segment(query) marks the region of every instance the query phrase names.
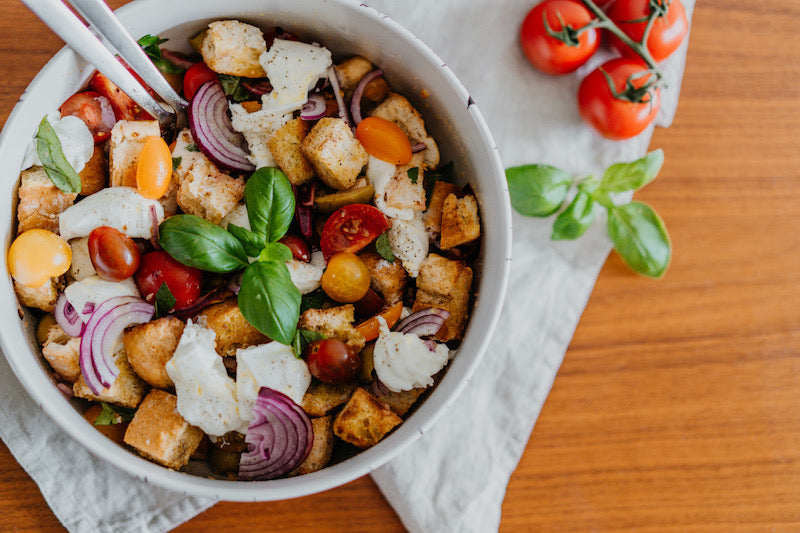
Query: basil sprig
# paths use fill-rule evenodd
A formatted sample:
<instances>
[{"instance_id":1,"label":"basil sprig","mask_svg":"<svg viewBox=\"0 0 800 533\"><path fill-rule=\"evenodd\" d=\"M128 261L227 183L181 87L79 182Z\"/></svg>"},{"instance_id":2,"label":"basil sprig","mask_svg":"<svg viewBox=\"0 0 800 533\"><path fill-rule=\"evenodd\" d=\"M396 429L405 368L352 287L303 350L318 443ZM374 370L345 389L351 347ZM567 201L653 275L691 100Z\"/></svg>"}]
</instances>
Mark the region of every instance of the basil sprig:
<instances>
[{"instance_id":1,"label":"basil sprig","mask_svg":"<svg viewBox=\"0 0 800 533\"><path fill-rule=\"evenodd\" d=\"M598 204L608 211L607 230L615 249L631 269L643 275L659 278L666 272L671 256L671 243L664 223L651 207L642 202L616 203L611 195L640 189L655 179L663 163L664 157L663 151L659 149L634 162L614 164L606 169L601 179L591 177L577 179L560 169L547 165L527 165L506 169L512 205L517 212L528 216L545 217L558 212L564 205L573 186L577 187L576 194L566 207L560 211L553 224L551 239L575 239L583 235L593 222Z\"/></svg>"},{"instance_id":2,"label":"basil sprig","mask_svg":"<svg viewBox=\"0 0 800 533\"><path fill-rule=\"evenodd\" d=\"M201 218L191 215L178 215L166 219L159 227L159 242L163 249L181 263L212 272L232 272L244 269L241 286L238 296L238 304L245 319L256 328L271 339L286 345L292 346L300 313L301 295L292 280L286 263L292 258L290 249L277 241L284 236L291 223L295 208L295 202L290 182L280 170L270 167L258 168L248 180L244 192L245 201L252 230L229 224L228 231ZM252 264L248 257L257 258Z\"/></svg>"},{"instance_id":3,"label":"basil sprig","mask_svg":"<svg viewBox=\"0 0 800 533\"><path fill-rule=\"evenodd\" d=\"M49 121L44 117L40 123L36 137L37 142L36 146L38 156L47 175L53 184L64 193L80 193L82 187L80 177L64 155L61 143Z\"/></svg>"},{"instance_id":4,"label":"basil sprig","mask_svg":"<svg viewBox=\"0 0 800 533\"><path fill-rule=\"evenodd\" d=\"M160 45L169 40L148 34L139 39L137 42L154 64L161 72L169 74L183 74L186 69L177 65L173 62L163 56Z\"/></svg>"}]
</instances>

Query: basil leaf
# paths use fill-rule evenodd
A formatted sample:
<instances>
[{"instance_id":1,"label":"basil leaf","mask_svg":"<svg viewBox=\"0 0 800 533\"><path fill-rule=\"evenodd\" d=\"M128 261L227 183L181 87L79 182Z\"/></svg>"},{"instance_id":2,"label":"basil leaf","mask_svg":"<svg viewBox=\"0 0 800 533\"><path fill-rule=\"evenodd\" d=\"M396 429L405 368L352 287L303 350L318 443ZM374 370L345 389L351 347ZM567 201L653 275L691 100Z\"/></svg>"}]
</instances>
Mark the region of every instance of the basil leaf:
<instances>
[{"instance_id":1,"label":"basil leaf","mask_svg":"<svg viewBox=\"0 0 800 533\"><path fill-rule=\"evenodd\" d=\"M506 174L512 207L518 212L527 216L543 217L553 214L564 202L573 179L568 173L550 165L533 164L514 167L506 169Z\"/></svg>"},{"instance_id":2,"label":"basil leaf","mask_svg":"<svg viewBox=\"0 0 800 533\"><path fill-rule=\"evenodd\" d=\"M322 289L318 289L316 290L302 295L301 299L300 314L304 313L307 309L317 309L322 308L326 300L326 295Z\"/></svg>"},{"instance_id":3,"label":"basil leaf","mask_svg":"<svg viewBox=\"0 0 800 533\"><path fill-rule=\"evenodd\" d=\"M408 170L407 175L413 184L417 184L418 180L419 172L419 168L415 167Z\"/></svg>"},{"instance_id":4,"label":"basil leaf","mask_svg":"<svg viewBox=\"0 0 800 533\"><path fill-rule=\"evenodd\" d=\"M269 261L276 261L285 263L292 260L293 256L290 248L284 244L276 242L272 243L268 243L259 254L258 260L262 262Z\"/></svg>"},{"instance_id":5,"label":"basil leaf","mask_svg":"<svg viewBox=\"0 0 800 533\"><path fill-rule=\"evenodd\" d=\"M172 160L172 165L174 171L180 165L182 161L182 157L173 157Z\"/></svg>"},{"instance_id":6,"label":"basil leaf","mask_svg":"<svg viewBox=\"0 0 800 533\"><path fill-rule=\"evenodd\" d=\"M575 197L566 210L559 214L554 223L551 235L551 240L570 239L575 239L584 234L591 224L594 219L595 211L594 213L595 202L589 193L581 191Z\"/></svg>"},{"instance_id":7,"label":"basil leaf","mask_svg":"<svg viewBox=\"0 0 800 533\"><path fill-rule=\"evenodd\" d=\"M165 282L162 282L155 296L155 314L154 318L159 318L167 315L172 310L176 303L176 299Z\"/></svg>"},{"instance_id":8,"label":"basil leaf","mask_svg":"<svg viewBox=\"0 0 800 533\"><path fill-rule=\"evenodd\" d=\"M297 329L292 343L292 347L296 357L301 358L304 351L309 344L318 340L322 340L328 338L323 334L315 331L303 329Z\"/></svg>"},{"instance_id":9,"label":"basil leaf","mask_svg":"<svg viewBox=\"0 0 800 533\"><path fill-rule=\"evenodd\" d=\"M40 123L37 133L37 153L44 169L53 184L64 193L80 193L82 187L80 176L67 160L63 153L62 145L47 117L44 117Z\"/></svg>"},{"instance_id":10,"label":"basil leaf","mask_svg":"<svg viewBox=\"0 0 800 533\"><path fill-rule=\"evenodd\" d=\"M241 243L232 235L220 227L203 218L192 215L177 215L166 219L159 227L159 245L175 259L183 264L207 271L221 273L230 272L243 268L249 264L247 255Z\"/></svg>"},{"instance_id":11,"label":"basil leaf","mask_svg":"<svg viewBox=\"0 0 800 533\"><path fill-rule=\"evenodd\" d=\"M629 163L619 163L612 165L606 169L598 189L598 193L616 193L639 189L653 180L659 172L664 160L663 150L658 149L648 153L645 157Z\"/></svg>"},{"instance_id":12,"label":"basil leaf","mask_svg":"<svg viewBox=\"0 0 800 533\"><path fill-rule=\"evenodd\" d=\"M228 224L227 231L241 242L246 252L249 257L256 257L260 254L267 242L264 236L233 224Z\"/></svg>"},{"instance_id":13,"label":"basil leaf","mask_svg":"<svg viewBox=\"0 0 800 533\"><path fill-rule=\"evenodd\" d=\"M248 179L244 193L245 201L252 230L265 236L268 242L274 242L284 236L293 219L295 210L295 200L291 184L285 174L275 167L261 167Z\"/></svg>"},{"instance_id":14,"label":"basil leaf","mask_svg":"<svg viewBox=\"0 0 800 533\"><path fill-rule=\"evenodd\" d=\"M389 242L387 233L383 233L377 238L375 242L376 250L380 256L388 261L394 263L395 257L391 249L391 246Z\"/></svg>"},{"instance_id":15,"label":"basil leaf","mask_svg":"<svg viewBox=\"0 0 800 533\"><path fill-rule=\"evenodd\" d=\"M173 74L182 74L186 69L182 68L171 61L163 57L162 52L159 46L168 40L147 34L138 40L137 42L153 63L161 72Z\"/></svg>"},{"instance_id":16,"label":"basil leaf","mask_svg":"<svg viewBox=\"0 0 800 533\"><path fill-rule=\"evenodd\" d=\"M299 291L292 281L286 264L274 261L252 263L245 269L238 297L238 302L241 312L248 322L272 340L288 345L292 344L299 316L301 296Z\"/></svg>"},{"instance_id":17,"label":"basil leaf","mask_svg":"<svg viewBox=\"0 0 800 533\"><path fill-rule=\"evenodd\" d=\"M113 406L105 402L101 402L102 409L101 412L94 421L94 425L98 426L109 425L115 425L124 422L132 421L136 410L134 409L116 406Z\"/></svg>"},{"instance_id":18,"label":"basil leaf","mask_svg":"<svg viewBox=\"0 0 800 533\"><path fill-rule=\"evenodd\" d=\"M608 213L608 232L616 250L625 262L635 271L644 275L657 278L662 276L666 270L671 256L671 244L664 223L651 207L641 202L632 202L624 205L611 207Z\"/></svg>"},{"instance_id":19,"label":"basil leaf","mask_svg":"<svg viewBox=\"0 0 800 533\"><path fill-rule=\"evenodd\" d=\"M219 74L218 76L225 95L229 97L233 102L238 103L249 100L253 100L254 96L241 83L242 79L236 75Z\"/></svg>"}]
</instances>

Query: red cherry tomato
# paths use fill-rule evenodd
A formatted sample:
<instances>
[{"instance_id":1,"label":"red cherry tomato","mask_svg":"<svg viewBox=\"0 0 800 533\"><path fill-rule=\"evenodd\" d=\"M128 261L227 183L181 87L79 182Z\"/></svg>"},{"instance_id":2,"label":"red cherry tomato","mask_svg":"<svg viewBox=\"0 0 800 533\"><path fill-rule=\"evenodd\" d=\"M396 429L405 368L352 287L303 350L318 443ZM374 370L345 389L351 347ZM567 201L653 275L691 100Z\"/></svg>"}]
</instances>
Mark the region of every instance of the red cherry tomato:
<instances>
[{"instance_id":1,"label":"red cherry tomato","mask_svg":"<svg viewBox=\"0 0 800 533\"><path fill-rule=\"evenodd\" d=\"M654 60L661 61L665 59L675 51L684 39L688 31L688 21L686 17L685 10L680 0L657 0L662 9L666 9L666 13L656 17L648 36L647 46ZM608 15L626 35L636 42L641 42L647 24L646 20L650 13L650 0L633 0L621 1L617 0L608 10ZM636 56L635 52L612 34L610 38L610 44L624 55L631 57Z\"/></svg>"},{"instance_id":2,"label":"red cherry tomato","mask_svg":"<svg viewBox=\"0 0 800 533\"><path fill-rule=\"evenodd\" d=\"M103 74L96 72L89 83L89 87L109 100L117 120L146 120L153 118L145 111Z\"/></svg>"},{"instance_id":3,"label":"red cherry tomato","mask_svg":"<svg viewBox=\"0 0 800 533\"><path fill-rule=\"evenodd\" d=\"M91 261L100 278L110 281L121 281L130 277L137 271L140 263L140 252L135 242L129 237L115 228L102 225L91 232L88 239L88 248Z\"/></svg>"},{"instance_id":4,"label":"red cherry tomato","mask_svg":"<svg viewBox=\"0 0 800 533\"><path fill-rule=\"evenodd\" d=\"M523 51L530 62L538 69L549 74L562 74L572 72L585 63L599 47L600 40L598 31L595 27L582 31L575 37L574 32L583 28L594 18L587 8L576 0L545 0L533 8L524 19L520 32L520 43ZM556 33L561 33L565 25L568 29L566 32L570 40L564 41L552 36L545 25L545 17L550 30Z\"/></svg>"},{"instance_id":5,"label":"red cherry tomato","mask_svg":"<svg viewBox=\"0 0 800 533\"><path fill-rule=\"evenodd\" d=\"M355 252L361 249L390 228L391 224L386 216L376 207L365 204L350 204L342 207L333 213L326 222L323 228L320 245L326 260L341 251Z\"/></svg>"},{"instance_id":6,"label":"red cherry tomato","mask_svg":"<svg viewBox=\"0 0 800 533\"><path fill-rule=\"evenodd\" d=\"M60 110L62 116L75 116L79 118L86 124L93 136L95 144L109 139L111 129L116 121L114 111L108 99L94 91L85 91L72 96L63 103Z\"/></svg>"},{"instance_id":7,"label":"red cherry tomato","mask_svg":"<svg viewBox=\"0 0 800 533\"><path fill-rule=\"evenodd\" d=\"M605 63L590 73L581 83L578 93L578 106L583 119L605 137L616 140L630 138L640 133L655 119L660 103L660 89L656 88L643 96L641 102L633 102L615 97L603 72L611 78L616 92L622 94L629 79L634 87L640 88L651 79L652 75L640 75L648 69L640 59L618 58Z\"/></svg>"},{"instance_id":8,"label":"red cherry tomato","mask_svg":"<svg viewBox=\"0 0 800 533\"><path fill-rule=\"evenodd\" d=\"M310 251L307 243L300 237L293 235L286 235L279 240L279 242L289 247L295 260L306 262L310 262Z\"/></svg>"},{"instance_id":9,"label":"red cherry tomato","mask_svg":"<svg viewBox=\"0 0 800 533\"><path fill-rule=\"evenodd\" d=\"M189 67L184 75L183 84L183 89L184 95L187 100L191 100L199 88L208 81L217 79L217 73L210 69L205 63L201 61Z\"/></svg>"},{"instance_id":10,"label":"red cherry tomato","mask_svg":"<svg viewBox=\"0 0 800 533\"><path fill-rule=\"evenodd\" d=\"M343 384L354 380L361 370L361 360L357 353L350 347L338 339L324 339L310 343L306 349L305 354L310 373L321 381L333 384Z\"/></svg>"},{"instance_id":11,"label":"red cherry tomato","mask_svg":"<svg viewBox=\"0 0 800 533\"><path fill-rule=\"evenodd\" d=\"M161 286L165 282L176 301L174 309L178 310L190 306L200 295L202 276L202 272L198 269L184 265L171 257L166 251L155 251L142 255L141 264L134 277L136 283L142 295L147 301L152 302Z\"/></svg>"}]
</instances>

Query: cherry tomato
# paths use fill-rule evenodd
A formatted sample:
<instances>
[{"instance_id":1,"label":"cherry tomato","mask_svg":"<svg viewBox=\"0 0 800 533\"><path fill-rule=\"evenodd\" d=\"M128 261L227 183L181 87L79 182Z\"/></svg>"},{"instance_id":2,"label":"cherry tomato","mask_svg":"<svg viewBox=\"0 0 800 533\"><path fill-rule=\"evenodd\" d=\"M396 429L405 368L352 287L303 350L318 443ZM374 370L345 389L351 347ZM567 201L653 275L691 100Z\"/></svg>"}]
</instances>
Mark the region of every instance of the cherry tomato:
<instances>
[{"instance_id":1,"label":"cherry tomato","mask_svg":"<svg viewBox=\"0 0 800 533\"><path fill-rule=\"evenodd\" d=\"M370 317L378 313L384 306L384 302L382 297L377 292L370 288L361 299L354 303L356 317Z\"/></svg>"},{"instance_id":2,"label":"cherry tomato","mask_svg":"<svg viewBox=\"0 0 800 533\"><path fill-rule=\"evenodd\" d=\"M660 103L660 89L656 88L643 96L641 102L632 102L614 97L603 71L612 79L617 94L624 92L629 79L634 87L641 88L652 76L640 74L648 69L640 59L618 58L605 63L590 73L581 83L578 93L578 106L583 119L605 137L618 140L632 137L640 133L655 119Z\"/></svg>"},{"instance_id":3,"label":"cherry tomato","mask_svg":"<svg viewBox=\"0 0 800 533\"><path fill-rule=\"evenodd\" d=\"M134 274L140 265L140 252L135 242L129 237L115 228L104 226L93 229L89 236L88 245L90 258L99 277L109 281L121 281L128 278Z\"/></svg>"},{"instance_id":4,"label":"cherry tomato","mask_svg":"<svg viewBox=\"0 0 800 533\"><path fill-rule=\"evenodd\" d=\"M572 72L585 63L598 49L600 43L599 32L595 27L581 31L576 37L575 32L583 28L595 18L586 7L577 0L545 0L533 8L524 19L520 32L520 43L524 53L533 66L547 74L563 74ZM565 41L552 36L546 27L558 34L566 27ZM547 26L543 23L546 17Z\"/></svg>"},{"instance_id":5,"label":"cherry tomato","mask_svg":"<svg viewBox=\"0 0 800 533\"><path fill-rule=\"evenodd\" d=\"M688 23L683 5L680 0L657 0L662 9L666 9L666 14L657 16L651 28L647 41L647 47L655 61L661 61L665 59L675 51L684 39L688 31ZM626 35L636 42L641 42L647 24L646 20L650 13L650 0L615 1L608 11L608 15ZM611 34L609 43L624 55L631 57L636 56L635 52L626 45L617 37Z\"/></svg>"},{"instance_id":6,"label":"cherry tomato","mask_svg":"<svg viewBox=\"0 0 800 533\"><path fill-rule=\"evenodd\" d=\"M350 347L338 339L324 339L310 343L305 351L306 360L311 374L321 381L333 384L343 384L354 380L361 370L361 360L357 353Z\"/></svg>"},{"instance_id":7,"label":"cherry tomato","mask_svg":"<svg viewBox=\"0 0 800 533\"><path fill-rule=\"evenodd\" d=\"M184 75L183 84L183 89L184 95L187 100L191 100L199 88L208 81L217 79L217 73L210 69L205 63L201 61L189 67Z\"/></svg>"},{"instance_id":8,"label":"cherry tomato","mask_svg":"<svg viewBox=\"0 0 800 533\"><path fill-rule=\"evenodd\" d=\"M86 124L93 136L95 144L102 142L110 138L110 132L116 120L113 108L107 98L94 91L85 91L72 96L63 103L60 110L62 116L75 116L79 118Z\"/></svg>"},{"instance_id":9,"label":"cherry tomato","mask_svg":"<svg viewBox=\"0 0 800 533\"><path fill-rule=\"evenodd\" d=\"M295 260L306 262L310 262L310 251L307 243L300 237L293 235L286 235L279 240L279 242L289 247Z\"/></svg>"},{"instance_id":10,"label":"cherry tomato","mask_svg":"<svg viewBox=\"0 0 800 533\"><path fill-rule=\"evenodd\" d=\"M349 204L340 208L331 215L324 224L321 236L320 246L326 259L341 251L357 252L390 228L391 224L386 216L376 207L365 204Z\"/></svg>"},{"instance_id":11,"label":"cherry tomato","mask_svg":"<svg viewBox=\"0 0 800 533\"><path fill-rule=\"evenodd\" d=\"M202 276L202 272L198 269L184 265L171 257L166 251L155 251L142 255L140 267L134 275L134 279L141 293L145 300L152 302L161 286L165 282L176 301L174 309L179 310L187 307L194 303L200 295Z\"/></svg>"},{"instance_id":12,"label":"cherry tomato","mask_svg":"<svg viewBox=\"0 0 800 533\"><path fill-rule=\"evenodd\" d=\"M398 165L406 165L412 157L412 148L408 138L399 126L394 123L379 117L367 117L360 122L356 128L355 135L369 155L386 162Z\"/></svg>"},{"instance_id":13,"label":"cherry tomato","mask_svg":"<svg viewBox=\"0 0 800 533\"><path fill-rule=\"evenodd\" d=\"M145 111L103 74L96 72L89 82L89 87L109 100L114 113L117 120L148 120L153 118Z\"/></svg>"},{"instance_id":14,"label":"cherry tomato","mask_svg":"<svg viewBox=\"0 0 800 533\"><path fill-rule=\"evenodd\" d=\"M357 302L365 296L370 287L370 275L369 270L361 259L352 252L341 252L336 254L331 258L321 279L322 290L332 299L341 303L350 303Z\"/></svg>"},{"instance_id":15,"label":"cherry tomato","mask_svg":"<svg viewBox=\"0 0 800 533\"><path fill-rule=\"evenodd\" d=\"M137 191L144 197L150 199L159 199L167 192L172 176L172 159L170 150L165 140L159 136L151 136L145 141L137 163L136 174Z\"/></svg>"},{"instance_id":16,"label":"cherry tomato","mask_svg":"<svg viewBox=\"0 0 800 533\"><path fill-rule=\"evenodd\" d=\"M59 276L67 271L71 265L72 255L71 247L64 239L52 232L44 229L31 229L20 234L11 244L8 251L8 266L10 274L18 283L30 287L39 287L52 277Z\"/></svg>"}]
</instances>

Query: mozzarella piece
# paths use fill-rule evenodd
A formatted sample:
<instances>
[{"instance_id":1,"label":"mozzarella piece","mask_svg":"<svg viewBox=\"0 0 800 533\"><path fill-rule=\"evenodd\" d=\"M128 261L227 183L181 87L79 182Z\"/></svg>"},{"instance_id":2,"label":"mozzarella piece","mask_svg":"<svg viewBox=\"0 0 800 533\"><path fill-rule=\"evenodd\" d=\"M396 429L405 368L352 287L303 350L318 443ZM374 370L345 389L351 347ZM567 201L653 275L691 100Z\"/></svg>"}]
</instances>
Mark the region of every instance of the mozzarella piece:
<instances>
[{"instance_id":1,"label":"mozzarella piece","mask_svg":"<svg viewBox=\"0 0 800 533\"><path fill-rule=\"evenodd\" d=\"M312 292L321 286L321 278L324 272L326 264L322 252L313 252L309 263L304 262L293 259L286 264L293 282L302 295Z\"/></svg>"},{"instance_id":2,"label":"mozzarella piece","mask_svg":"<svg viewBox=\"0 0 800 533\"><path fill-rule=\"evenodd\" d=\"M167 373L174 383L177 396L177 408L182 417L189 423L198 427L209 435L220 436L231 431L246 431L246 424L239 416L235 382L227 374L222 359L214 349L215 331L193 323L189 320L184 330L174 355L166 364Z\"/></svg>"},{"instance_id":3,"label":"mozzarella piece","mask_svg":"<svg viewBox=\"0 0 800 533\"><path fill-rule=\"evenodd\" d=\"M374 366L377 376L386 387L395 392L404 391L419 387L427 387L433 384L433 376L441 370L448 363L450 351L445 344L435 343L435 350L430 350L417 335L390 331L384 319L379 316L380 334L374 346Z\"/></svg>"},{"instance_id":4,"label":"mozzarella piece","mask_svg":"<svg viewBox=\"0 0 800 533\"><path fill-rule=\"evenodd\" d=\"M386 188L393 178L396 172L396 166L392 164L370 156L367 166L366 175L369 181L375 187L374 201L377 208L388 217L392 219L409 220L414 219L415 213L412 209L400 209L388 206L386 198Z\"/></svg>"},{"instance_id":5,"label":"mozzarella piece","mask_svg":"<svg viewBox=\"0 0 800 533\"><path fill-rule=\"evenodd\" d=\"M275 342L259 345L237 350L237 379L236 386L240 417L247 423L252 419L252 413L260 387L267 387L285 394L297 404L301 404L306 391L311 383L311 375L305 362L295 356L291 347Z\"/></svg>"},{"instance_id":6,"label":"mozzarella piece","mask_svg":"<svg viewBox=\"0 0 800 533\"><path fill-rule=\"evenodd\" d=\"M219 224L222 228L226 229L230 223L248 230L251 230L251 226L249 221L248 212L245 204L239 204L221 220Z\"/></svg>"},{"instance_id":7,"label":"mozzarella piece","mask_svg":"<svg viewBox=\"0 0 800 533\"><path fill-rule=\"evenodd\" d=\"M81 280L74 282L67 286L64 292L67 299L80 315L84 321L87 321L94 307L111 298L123 296L141 297L138 289L132 278L117 282L103 280L96 275L92 275Z\"/></svg>"},{"instance_id":8,"label":"mozzarella piece","mask_svg":"<svg viewBox=\"0 0 800 533\"><path fill-rule=\"evenodd\" d=\"M88 237L71 240L70 244L72 252L72 260L70 268L70 274L77 282L96 274L88 249Z\"/></svg>"},{"instance_id":9,"label":"mozzarella piece","mask_svg":"<svg viewBox=\"0 0 800 533\"><path fill-rule=\"evenodd\" d=\"M118 186L106 188L85 198L62 212L59 217L59 230L61 237L67 240L87 236L96 228L102 226L110 226L133 238L151 238L153 223L151 211L154 209L159 224L164 218L164 209L158 201L144 198L134 188Z\"/></svg>"},{"instance_id":10,"label":"mozzarella piece","mask_svg":"<svg viewBox=\"0 0 800 533\"><path fill-rule=\"evenodd\" d=\"M262 107L270 109L283 109L287 106L298 106L291 110L299 109L307 99L307 93L312 89L319 79L325 77L327 69L332 65L331 53L328 49L312 44L280 39L275 39L269 50L261 54L259 61L266 73L273 88L271 92L262 96Z\"/></svg>"},{"instance_id":11,"label":"mozzarella piece","mask_svg":"<svg viewBox=\"0 0 800 533\"><path fill-rule=\"evenodd\" d=\"M419 274L421 265L427 256L429 249L429 240L422 217L422 213L418 213L410 220L392 219L392 225L388 232L388 239L393 254L402 260L402 265L411 277L416 278Z\"/></svg>"},{"instance_id":12,"label":"mozzarella piece","mask_svg":"<svg viewBox=\"0 0 800 533\"><path fill-rule=\"evenodd\" d=\"M60 117L60 113L55 112L48 115L48 121L53 128L60 142L62 151L66 159L76 172L81 172L93 154L94 146L93 137L88 127L80 118L73 116ZM27 168L33 165L42 165L37 150L37 140L34 138L26 153L22 168Z\"/></svg>"}]
</instances>

